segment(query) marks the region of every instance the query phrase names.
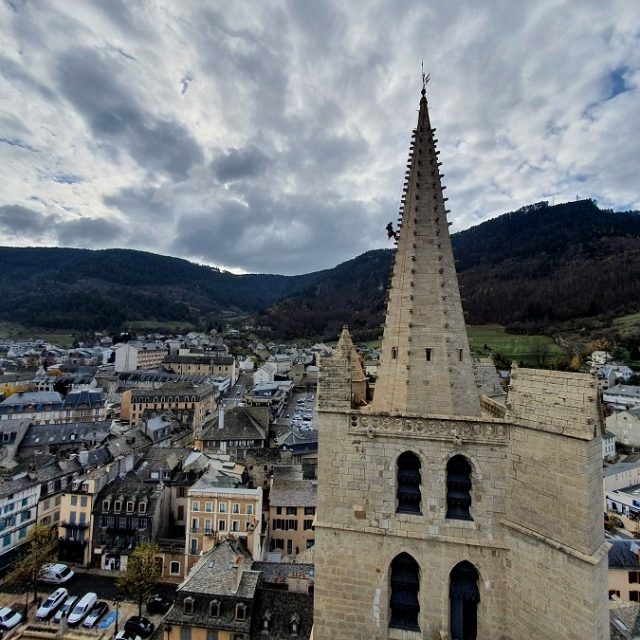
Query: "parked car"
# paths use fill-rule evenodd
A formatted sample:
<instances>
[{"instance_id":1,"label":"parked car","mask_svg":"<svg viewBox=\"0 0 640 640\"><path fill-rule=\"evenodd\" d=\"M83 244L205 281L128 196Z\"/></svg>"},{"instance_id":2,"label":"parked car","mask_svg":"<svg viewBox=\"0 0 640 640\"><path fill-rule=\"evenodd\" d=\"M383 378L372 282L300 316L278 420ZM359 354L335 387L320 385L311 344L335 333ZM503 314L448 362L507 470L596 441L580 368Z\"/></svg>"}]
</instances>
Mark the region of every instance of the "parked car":
<instances>
[{"instance_id":1,"label":"parked car","mask_svg":"<svg viewBox=\"0 0 640 640\"><path fill-rule=\"evenodd\" d=\"M147 638L152 635L152 634L156 626L147 618L140 616L132 616L127 621L124 627L125 631L128 631L143 638Z\"/></svg>"},{"instance_id":2,"label":"parked car","mask_svg":"<svg viewBox=\"0 0 640 640\"><path fill-rule=\"evenodd\" d=\"M143 639L139 636L123 629L116 634L115 639L116 640L141 640Z\"/></svg>"},{"instance_id":3,"label":"parked car","mask_svg":"<svg viewBox=\"0 0 640 640\"><path fill-rule=\"evenodd\" d=\"M62 605L57 611L54 616L53 620L56 622L60 622L64 614L67 617L79 599L79 597L77 596L72 595L67 597L67 598Z\"/></svg>"},{"instance_id":4,"label":"parked car","mask_svg":"<svg viewBox=\"0 0 640 640\"><path fill-rule=\"evenodd\" d=\"M75 604L68 616L68 624L71 625L78 624L87 614L91 609L97 600L97 594L93 592L88 592Z\"/></svg>"},{"instance_id":5,"label":"parked car","mask_svg":"<svg viewBox=\"0 0 640 640\"><path fill-rule=\"evenodd\" d=\"M8 607L3 607L5 608L0 609L0 629L11 629L18 625L22 620L23 616L19 613Z\"/></svg>"},{"instance_id":6,"label":"parked car","mask_svg":"<svg viewBox=\"0 0 640 640\"><path fill-rule=\"evenodd\" d=\"M109 611L109 607L107 603L103 601L97 601L93 606L87 615L83 623L83 627L91 628L97 625L101 618Z\"/></svg>"},{"instance_id":7,"label":"parked car","mask_svg":"<svg viewBox=\"0 0 640 640\"><path fill-rule=\"evenodd\" d=\"M43 620L48 619L64 602L68 595L68 589L61 587L51 593L38 609L36 613L36 618Z\"/></svg>"},{"instance_id":8,"label":"parked car","mask_svg":"<svg viewBox=\"0 0 640 640\"><path fill-rule=\"evenodd\" d=\"M147 603L147 610L150 614L159 613L163 614L167 612L171 607L173 603L171 599L163 595L159 594L155 594Z\"/></svg>"},{"instance_id":9,"label":"parked car","mask_svg":"<svg viewBox=\"0 0 640 640\"><path fill-rule=\"evenodd\" d=\"M75 574L67 565L59 563L54 564L47 564L42 567L40 577L40 581L47 583L58 584L63 584L72 579Z\"/></svg>"}]
</instances>

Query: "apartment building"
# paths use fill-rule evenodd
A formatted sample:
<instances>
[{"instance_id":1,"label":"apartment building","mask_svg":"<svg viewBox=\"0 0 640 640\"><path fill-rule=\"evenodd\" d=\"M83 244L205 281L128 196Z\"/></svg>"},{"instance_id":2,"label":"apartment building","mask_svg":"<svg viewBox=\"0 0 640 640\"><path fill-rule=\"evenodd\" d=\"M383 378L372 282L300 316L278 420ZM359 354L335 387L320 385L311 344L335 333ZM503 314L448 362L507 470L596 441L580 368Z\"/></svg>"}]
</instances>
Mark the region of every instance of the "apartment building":
<instances>
[{"instance_id":1,"label":"apartment building","mask_svg":"<svg viewBox=\"0 0 640 640\"><path fill-rule=\"evenodd\" d=\"M39 492L40 486L38 482L31 479L27 476L17 480L7 480L0 483L0 569L7 567L18 558L19 548L26 542L30 530L36 522L37 506L39 498Z\"/></svg>"},{"instance_id":2,"label":"apartment building","mask_svg":"<svg viewBox=\"0 0 640 640\"><path fill-rule=\"evenodd\" d=\"M291 478L288 473L283 475L276 473L272 479L269 503L269 551L279 551L290 557L297 555L315 544L315 519L317 500L317 482L314 480Z\"/></svg>"},{"instance_id":3,"label":"apartment building","mask_svg":"<svg viewBox=\"0 0 640 640\"><path fill-rule=\"evenodd\" d=\"M262 551L262 528L261 524L263 497L261 488L252 489L241 486L224 486L227 482L205 473L188 491L187 512L186 547L185 552L187 565L190 569L203 553L209 550L222 540L229 538L241 541L247 548L254 559L259 559Z\"/></svg>"},{"instance_id":4,"label":"apartment building","mask_svg":"<svg viewBox=\"0 0 640 640\"><path fill-rule=\"evenodd\" d=\"M219 378L229 377L232 385L238 380L239 371L235 357L228 355L190 354L186 355L170 355L165 358L163 364L177 374L202 375L213 376Z\"/></svg>"},{"instance_id":5,"label":"apartment building","mask_svg":"<svg viewBox=\"0 0 640 640\"><path fill-rule=\"evenodd\" d=\"M118 374L120 372L133 371L143 369L153 369L159 367L162 363L168 352L167 348L163 343L153 342L149 343L135 342L129 342L129 343L115 347L115 370Z\"/></svg>"},{"instance_id":6,"label":"apartment building","mask_svg":"<svg viewBox=\"0 0 640 640\"><path fill-rule=\"evenodd\" d=\"M217 392L213 384L169 383L157 389L128 390L123 393L121 399L121 419L128 420L130 424L136 426L140 424L143 414L146 410L161 411L170 410L182 423L187 413L194 429L199 427L207 416L214 412L216 405Z\"/></svg>"}]
</instances>

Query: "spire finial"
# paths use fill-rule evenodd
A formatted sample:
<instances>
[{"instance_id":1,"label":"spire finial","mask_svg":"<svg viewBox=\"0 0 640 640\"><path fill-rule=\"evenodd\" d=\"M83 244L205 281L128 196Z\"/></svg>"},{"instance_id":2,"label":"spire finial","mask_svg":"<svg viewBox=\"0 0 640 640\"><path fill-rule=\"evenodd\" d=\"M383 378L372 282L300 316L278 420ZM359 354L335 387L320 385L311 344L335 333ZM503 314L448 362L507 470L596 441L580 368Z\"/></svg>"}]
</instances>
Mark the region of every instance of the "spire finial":
<instances>
[{"instance_id":1,"label":"spire finial","mask_svg":"<svg viewBox=\"0 0 640 640\"><path fill-rule=\"evenodd\" d=\"M426 85L429 81L430 77L430 74L425 75L424 68L423 60L421 61L422 77L422 89L421 93L423 97L426 95Z\"/></svg>"}]
</instances>

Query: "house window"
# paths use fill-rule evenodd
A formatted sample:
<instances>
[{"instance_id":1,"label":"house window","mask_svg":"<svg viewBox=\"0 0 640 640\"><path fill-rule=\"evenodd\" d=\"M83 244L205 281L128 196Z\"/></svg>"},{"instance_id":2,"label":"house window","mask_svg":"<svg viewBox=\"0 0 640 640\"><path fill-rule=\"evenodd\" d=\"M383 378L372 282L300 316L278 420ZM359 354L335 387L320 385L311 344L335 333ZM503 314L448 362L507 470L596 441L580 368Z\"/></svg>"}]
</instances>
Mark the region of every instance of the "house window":
<instances>
[{"instance_id":1,"label":"house window","mask_svg":"<svg viewBox=\"0 0 640 640\"><path fill-rule=\"evenodd\" d=\"M181 626L180 629L180 640L191 640L191 627L187 626ZM185 604L186 606L186 602L185 600Z\"/></svg>"},{"instance_id":2,"label":"house window","mask_svg":"<svg viewBox=\"0 0 640 640\"><path fill-rule=\"evenodd\" d=\"M178 561L172 561L170 564L170 573L173 575L178 575L180 572L180 562Z\"/></svg>"},{"instance_id":3,"label":"house window","mask_svg":"<svg viewBox=\"0 0 640 640\"><path fill-rule=\"evenodd\" d=\"M254 508L252 504L248 504L247 506L246 504L246 513L249 515L253 515L254 511Z\"/></svg>"},{"instance_id":4,"label":"house window","mask_svg":"<svg viewBox=\"0 0 640 640\"><path fill-rule=\"evenodd\" d=\"M315 507L304 507L304 515L315 515Z\"/></svg>"},{"instance_id":5,"label":"house window","mask_svg":"<svg viewBox=\"0 0 640 640\"><path fill-rule=\"evenodd\" d=\"M240 512L240 505L237 503L233 503L232 508L232 513L237 514L241 513Z\"/></svg>"},{"instance_id":6,"label":"house window","mask_svg":"<svg viewBox=\"0 0 640 640\"><path fill-rule=\"evenodd\" d=\"M397 359L398 352L398 348L396 347L392 347L391 353L392 357L393 360Z\"/></svg>"},{"instance_id":7,"label":"house window","mask_svg":"<svg viewBox=\"0 0 640 640\"><path fill-rule=\"evenodd\" d=\"M178 497L185 497L186 493L186 488L182 486L180 487L178 487Z\"/></svg>"},{"instance_id":8,"label":"house window","mask_svg":"<svg viewBox=\"0 0 640 640\"><path fill-rule=\"evenodd\" d=\"M88 503L88 497L86 496L81 496L80 501L80 506L83 507L87 507Z\"/></svg>"},{"instance_id":9,"label":"house window","mask_svg":"<svg viewBox=\"0 0 640 640\"><path fill-rule=\"evenodd\" d=\"M465 457L461 455L456 455L449 460L447 464L447 509L446 518L450 519L473 520L470 513L471 499L471 466Z\"/></svg>"},{"instance_id":10,"label":"house window","mask_svg":"<svg viewBox=\"0 0 640 640\"><path fill-rule=\"evenodd\" d=\"M227 511L227 504L222 502L220 503L219 504L219 512L222 513L226 513Z\"/></svg>"},{"instance_id":11,"label":"house window","mask_svg":"<svg viewBox=\"0 0 640 640\"><path fill-rule=\"evenodd\" d=\"M405 452L398 457L397 466L397 500L396 513L421 514L421 463L419 458L412 452Z\"/></svg>"},{"instance_id":12,"label":"house window","mask_svg":"<svg viewBox=\"0 0 640 640\"><path fill-rule=\"evenodd\" d=\"M297 515L297 508L295 507L287 507L286 510L286 514L289 515Z\"/></svg>"},{"instance_id":13,"label":"house window","mask_svg":"<svg viewBox=\"0 0 640 640\"><path fill-rule=\"evenodd\" d=\"M313 520L309 519L305 519L304 522L304 530L312 530L313 528Z\"/></svg>"},{"instance_id":14,"label":"house window","mask_svg":"<svg viewBox=\"0 0 640 640\"><path fill-rule=\"evenodd\" d=\"M234 532L239 532L240 530L240 522L236 520L233 520L231 524L232 524L231 530Z\"/></svg>"},{"instance_id":15,"label":"house window","mask_svg":"<svg viewBox=\"0 0 640 640\"><path fill-rule=\"evenodd\" d=\"M212 531L212 523L211 519L205 519L204 524L204 533L209 535Z\"/></svg>"},{"instance_id":16,"label":"house window","mask_svg":"<svg viewBox=\"0 0 640 640\"><path fill-rule=\"evenodd\" d=\"M218 600L213 600L210 602L209 609L209 616L215 618L219 618L220 616L220 601Z\"/></svg>"},{"instance_id":17,"label":"house window","mask_svg":"<svg viewBox=\"0 0 640 640\"><path fill-rule=\"evenodd\" d=\"M224 520L220 520L218 523L218 530L221 531L225 531L226 529L226 523Z\"/></svg>"},{"instance_id":18,"label":"house window","mask_svg":"<svg viewBox=\"0 0 640 640\"><path fill-rule=\"evenodd\" d=\"M191 532L194 533L198 533L199 531L199 519L197 518L192 518Z\"/></svg>"},{"instance_id":19,"label":"house window","mask_svg":"<svg viewBox=\"0 0 640 640\"><path fill-rule=\"evenodd\" d=\"M184 599L183 608L183 612L188 615L193 614L194 604L194 598L190 597L188 597Z\"/></svg>"},{"instance_id":20,"label":"house window","mask_svg":"<svg viewBox=\"0 0 640 640\"><path fill-rule=\"evenodd\" d=\"M463 360L463 349L459 349L458 351L459 361L462 362Z\"/></svg>"},{"instance_id":21,"label":"house window","mask_svg":"<svg viewBox=\"0 0 640 640\"><path fill-rule=\"evenodd\" d=\"M425 355L426 361L431 361L432 357L432 349L430 348L425 348Z\"/></svg>"},{"instance_id":22,"label":"house window","mask_svg":"<svg viewBox=\"0 0 640 640\"><path fill-rule=\"evenodd\" d=\"M629 571L628 574L629 577L628 582L631 583L640 583L640 571Z\"/></svg>"},{"instance_id":23,"label":"house window","mask_svg":"<svg viewBox=\"0 0 640 640\"><path fill-rule=\"evenodd\" d=\"M633 602L640 602L640 591L629 591L629 600Z\"/></svg>"},{"instance_id":24,"label":"house window","mask_svg":"<svg viewBox=\"0 0 640 640\"><path fill-rule=\"evenodd\" d=\"M613 596L620 597L620 591L618 590L609 590L609 599L612 599Z\"/></svg>"},{"instance_id":25,"label":"house window","mask_svg":"<svg viewBox=\"0 0 640 640\"><path fill-rule=\"evenodd\" d=\"M282 513L282 507L276 507L276 515L281 515Z\"/></svg>"},{"instance_id":26,"label":"house window","mask_svg":"<svg viewBox=\"0 0 640 640\"><path fill-rule=\"evenodd\" d=\"M121 511L122 507L122 502L118 500L114 502L114 511L118 512Z\"/></svg>"},{"instance_id":27,"label":"house window","mask_svg":"<svg viewBox=\"0 0 640 640\"><path fill-rule=\"evenodd\" d=\"M106 500L104 500L102 504L102 510L104 511L108 511L110 507L110 501Z\"/></svg>"},{"instance_id":28,"label":"house window","mask_svg":"<svg viewBox=\"0 0 640 640\"><path fill-rule=\"evenodd\" d=\"M201 511L200 510L200 502L198 501L192 501L192 511L197 512Z\"/></svg>"},{"instance_id":29,"label":"house window","mask_svg":"<svg viewBox=\"0 0 640 640\"><path fill-rule=\"evenodd\" d=\"M420 632L418 618L420 609L418 596L420 585L420 571L418 563L407 553L402 553L395 557L391 564L390 587L390 627Z\"/></svg>"},{"instance_id":30,"label":"house window","mask_svg":"<svg viewBox=\"0 0 640 640\"><path fill-rule=\"evenodd\" d=\"M74 495L72 495L70 499L70 502L71 506L77 506L78 502L78 496Z\"/></svg>"},{"instance_id":31,"label":"house window","mask_svg":"<svg viewBox=\"0 0 640 640\"><path fill-rule=\"evenodd\" d=\"M205 511L211 513L213 510L213 506L212 502L206 502L205 505Z\"/></svg>"},{"instance_id":32,"label":"house window","mask_svg":"<svg viewBox=\"0 0 640 640\"><path fill-rule=\"evenodd\" d=\"M135 504L133 501L127 501L126 506L126 510L129 514L130 513L134 512Z\"/></svg>"},{"instance_id":33,"label":"house window","mask_svg":"<svg viewBox=\"0 0 640 640\"><path fill-rule=\"evenodd\" d=\"M235 616L236 621L244 621L246 618L246 605L243 603L239 603L236 605Z\"/></svg>"},{"instance_id":34,"label":"house window","mask_svg":"<svg viewBox=\"0 0 640 640\"><path fill-rule=\"evenodd\" d=\"M138 505L138 509L139 513L145 513L146 511L147 506L146 502L142 502Z\"/></svg>"}]
</instances>

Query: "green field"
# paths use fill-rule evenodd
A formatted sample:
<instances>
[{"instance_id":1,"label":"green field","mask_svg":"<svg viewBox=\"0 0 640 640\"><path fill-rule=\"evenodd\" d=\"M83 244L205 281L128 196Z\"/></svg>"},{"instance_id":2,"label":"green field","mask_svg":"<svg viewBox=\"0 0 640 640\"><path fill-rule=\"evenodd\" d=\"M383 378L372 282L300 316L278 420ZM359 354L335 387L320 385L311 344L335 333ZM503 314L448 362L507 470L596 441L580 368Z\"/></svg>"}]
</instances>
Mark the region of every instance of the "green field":
<instances>
[{"instance_id":1,"label":"green field","mask_svg":"<svg viewBox=\"0 0 640 640\"><path fill-rule=\"evenodd\" d=\"M476 355L486 355L490 353L499 354L508 361L514 360L528 364L537 365L549 365L566 353L547 336L508 334L501 325L476 325L467 327L471 350Z\"/></svg>"},{"instance_id":2,"label":"green field","mask_svg":"<svg viewBox=\"0 0 640 640\"><path fill-rule=\"evenodd\" d=\"M544 365L549 366L560 357L564 356L565 352L548 336L508 334L501 325L478 325L467 327L470 345L473 355L478 356L493 354L500 354L507 362L516 361L531 365L539 366ZM376 349L380 347L380 340L369 341L361 344L371 349Z\"/></svg>"}]
</instances>

